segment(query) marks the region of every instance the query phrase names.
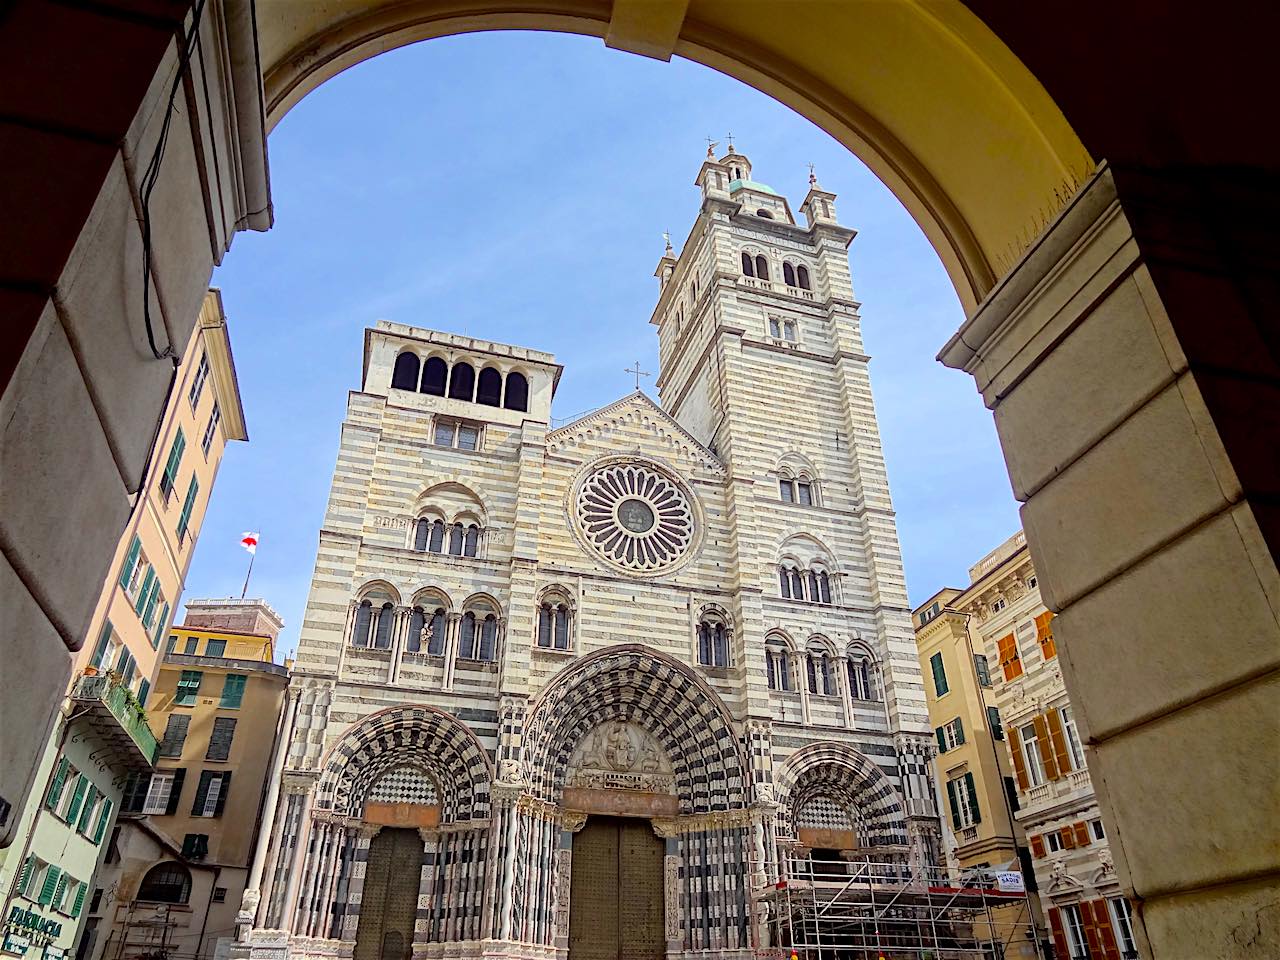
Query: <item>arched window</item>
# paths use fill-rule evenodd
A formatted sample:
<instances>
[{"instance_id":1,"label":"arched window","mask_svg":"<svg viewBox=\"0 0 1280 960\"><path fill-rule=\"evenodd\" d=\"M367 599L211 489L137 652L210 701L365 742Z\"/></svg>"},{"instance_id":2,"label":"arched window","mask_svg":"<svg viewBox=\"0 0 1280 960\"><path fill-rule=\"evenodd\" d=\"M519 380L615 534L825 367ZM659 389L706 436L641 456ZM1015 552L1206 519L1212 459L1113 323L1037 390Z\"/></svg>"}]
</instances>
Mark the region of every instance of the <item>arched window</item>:
<instances>
[{"instance_id":1,"label":"arched window","mask_svg":"<svg viewBox=\"0 0 1280 960\"><path fill-rule=\"evenodd\" d=\"M744 250L741 255L742 271L745 276L754 277L754 264L751 255Z\"/></svg>"},{"instance_id":2,"label":"arched window","mask_svg":"<svg viewBox=\"0 0 1280 960\"><path fill-rule=\"evenodd\" d=\"M779 485L780 499L784 502L790 503L795 501L795 485L792 479L784 476L779 479Z\"/></svg>"},{"instance_id":3,"label":"arched window","mask_svg":"<svg viewBox=\"0 0 1280 960\"><path fill-rule=\"evenodd\" d=\"M378 649L389 649L391 634L394 618L394 607L389 601L382 605L377 615L376 627L375 627L372 646Z\"/></svg>"},{"instance_id":4,"label":"arched window","mask_svg":"<svg viewBox=\"0 0 1280 960\"><path fill-rule=\"evenodd\" d=\"M186 868L175 862L165 862L152 867L145 876L139 888L136 899L140 901L173 904L185 904L189 901L191 885L190 875Z\"/></svg>"},{"instance_id":5,"label":"arched window","mask_svg":"<svg viewBox=\"0 0 1280 960\"><path fill-rule=\"evenodd\" d=\"M420 364L419 358L411 351L406 351L399 354L395 360L391 384L393 388L416 391L418 387Z\"/></svg>"},{"instance_id":6,"label":"arched window","mask_svg":"<svg viewBox=\"0 0 1280 960\"><path fill-rule=\"evenodd\" d=\"M484 661L494 661L496 652L498 625L496 615L488 614L480 624L480 641L476 659Z\"/></svg>"},{"instance_id":7,"label":"arched window","mask_svg":"<svg viewBox=\"0 0 1280 960\"><path fill-rule=\"evenodd\" d=\"M811 287L809 272L804 265L799 265L797 269L797 277L799 288L810 291Z\"/></svg>"},{"instance_id":8,"label":"arched window","mask_svg":"<svg viewBox=\"0 0 1280 960\"><path fill-rule=\"evenodd\" d=\"M518 372L512 372L507 375L506 382L506 390L503 402L503 406L507 409L525 412L528 410L528 382L526 377Z\"/></svg>"},{"instance_id":9,"label":"arched window","mask_svg":"<svg viewBox=\"0 0 1280 960\"><path fill-rule=\"evenodd\" d=\"M358 605L353 628L351 643L355 646L368 646L372 619L372 602L366 599Z\"/></svg>"},{"instance_id":10,"label":"arched window","mask_svg":"<svg viewBox=\"0 0 1280 960\"><path fill-rule=\"evenodd\" d=\"M756 216L766 219L773 219L772 214L767 210L763 208L759 208L756 212Z\"/></svg>"},{"instance_id":11,"label":"arched window","mask_svg":"<svg viewBox=\"0 0 1280 960\"><path fill-rule=\"evenodd\" d=\"M479 530L477 524L471 524L466 527L464 536L463 551L463 555L467 557L477 557Z\"/></svg>"},{"instance_id":12,"label":"arched window","mask_svg":"<svg viewBox=\"0 0 1280 960\"><path fill-rule=\"evenodd\" d=\"M431 522L425 518L420 518L416 521L415 528L413 550L421 552L426 551L428 546L431 527Z\"/></svg>"},{"instance_id":13,"label":"arched window","mask_svg":"<svg viewBox=\"0 0 1280 960\"><path fill-rule=\"evenodd\" d=\"M756 256L755 260L756 274L757 278L763 280L769 280L769 272L767 260L763 254Z\"/></svg>"},{"instance_id":14,"label":"arched window","mask_svg":"<svg viewBox=\"0 0 1280 960\"><path fill-rule=\"evenodd\" d=\"M734 166L733 171L733 180L741 180L742 178L741 169Z\"/></svg>"},{"instance_id":15,"label":"arched window","mask_svg":"<svg viewBox=\"0 0 1280 960\"><path fill-rule=\"evenodd\" d=\"M422 645L422 635L427 622L424 610L419 606L414 606L411 613L408 634L406 641L406 649L410 652L420 652Z\"/></svg>"},{"instance_id":16,"label":"arched window","mask_svg":"<svg viewBox=\"0 0 1280 960\"><path fill-rule=\"evenodd\" d=\"M780 338L781 334L779 321L775 318L769 318L769 333L772 338Z\"/></svg>"},{"instance_id":17,"label":"arched window","mask_svg":"<svg viewBox=\"0 0 1280 960\"><path fill-rule=\"evenodd\" d=\"M476 393L476 400L478 404L496 407L500 406L502 389L502 377L498 370L492 367L486 367L480 371L478 379Z\"/></svg>"},{"instance_id":18,"label":"arched window","mask_svg":"<svg viewBox=\"0 0 1280 960\"><path fill-rule=\"evenodd\" d=\"M818 694L817 666L816 661L817 657L813 652L809 652L806 656L807 687L810 694Z\"/></svg>"},{"instance_id":19,"label":"arched window","mask_svg":"<svg viewBox=\"0 0 1280 960\"><path fill-rule=\"evenodd\" d=\"M819 596L820 602L828 604L832 603L832 599L830 587L830 578L827 572L821 570L818 577L819 583Z\"/></svg>"},{"instance_id":20,"label":"arched window","mask_svg":"<svg viewBox=\"0 0 1280 960\"><path fill-rule=\"evenodd\" d=\"M716 667L727 667L729 663L729 633L727 624L718 614L708 613L701 618L697 626L696 631L699 663L705 666Z\"/></svg>"},{"instance_id":21,"label":"arched window","mask_svg":"<svg viewBox=\"0 0 1280 960\"><path fill-rule=\"evenodd\" d=\"M801 571L792 567L789 571L791 583L791 598L799 600L806 599Z\"/></svg>"},{"instance_id":22,"label":"arched window","mask_svg":"<svg viewBox=\"0 0 1280 960\"><path fill-rule=\"evenodd\" d=\"M476 643L476 618L473 612L468 611L462 616L459 628L459 635L458 656L463 659L475 659L474 655Z\"/></svg>"},{"instance_id":23,"label":"arched window","mask_svg":"<svg viewBox=\"0 0 1280 960\"><path fill-rule=\"evenodd\" d=\"M809 569L808 575L809 598L814 601L820 600L820 595L819 576L818 571L814 569Z\"/></svg>"},{"instance_id":24,"label":"arched window","mask_svg":"<svg viewBox=\"0 0 1280 960\"><path fill-rule=\"evenodd\" d=\"M784 261L783 268L783 276L785 284L792 287L796 286L796 274L792 264Z\"/></svg>"},{"instance_id":25,"label":"arched window","mask_svg":"<svg viewBox=\"0 0 1280 960\"><path fill-rule=\"evenodd\" d=\"M791 673L787 648L780 640L775 639L766 642L766 664L768 684L770 689L785 691L790 691L792 687Z\"/></svg>"},{"instance_id":26,"label":"arched window","mask_svg":"<svg viewBox=\"0 0 1280 960\"><path fill-rule=\"evenodd\" d=\"M443 553L444 533L445 526L443 520L437 519L431 523L427 548L428 552L439 553Z\"/></svg>"},{"instance_id":27,"label":"arched window","mask_svg":"<svg viewBox=\"0 0 1280 960\"><path fill-rule=\"evenodd\" d=\"M570 608L565 604L559 604L554 613L554 649L567 650L569 646Z\"/></svg>"},{"instance_id":28,"label":"arched window","mask_svg":"<svg viewBox=\"0 0 1280 960\"><path fill-rule=\"evenodd\" d=\"M447 621L445 609L437 608L434 612L431 619L427 647L428 654L435 655L443 655Z\"/></svg>"},{"instance_id":29,"label":"arched window","mask_svg":"<svg viewBox=\"0 0 1280 960\"><path fill-rule=\"evenodd\" d=\"M831 696L835 694L835 681L833 672L831 666L831 659L826 653L822 653L820 659L823 694L827 696Z\"/></svg>"},{"instance_id":30,"label":"arched window","mask_svg":"<svg viewBox=\"0 0 1280 960\"><path fill-rule=\"evenodd\" d=\"M797 480L796 489L796 502L802 505L808 506L812 506L814 501L811 481L803 477Z\"/></svg>"},{"instance_id":31,"label":"arched window","mask_svg":"<svg viewBox=\"0 0 1280 960\"><path fill-rule=\"evenodd\" d=\"M445 392L448 369L446 362L440 357L429 357L424 364L420 389L421 393L438 396L444 396Z\"/></svg>"},{"instance_id":32,"label":"arched window","mask_svg":"<svg viewBox=\"0 0 1280 960\"><path fill-rule=\"evenodd\" d=\"M462 523L455 523L450 528L450 532L448 552L450 555L461 556L463 552L464 538L464 529Z\"/></svg>"},{"instance_id":33,"label":"arched window","mask_svg":"<svg viewBox=\"0 0 1280 960\"><path fill-rule=\"evenodd\" d=\"M474 398L475 374L473 367L467 362L458 362L453 365L450 374L448 394L449 398L470 401Z\"/></svg>"},{"instance_id":34,"label":"arched window","mask_svg":"<svg viewBox=\"0 0 1280 960\"><path fill-rule=\"evenodd\" d=\"M786 567L778 567L780 591L781 598L791 599L789 572Z\"/></svg>"},{"instance_id":35,"label":"arched window","mask_svg":"<svg viewBox=\"0 0 1280 960\"><path fill-rule=\"evenodd\" d=\"M784 321L783 326L783 336L784 340L793 342L796 341L796 324L792 321Z\"/></svg>"},{"instance_id":36,"label":"arched window","mask_svg":"<svg viewBox=\"0 0 1280 960\"><path fill-rule=\"evenodd\" d=\"M550 604L545 602L539 606L539 612L536 639L537 646L548 649L552 647L555 615L553 608Z\"/></svg>"},{"instance_id":37,"label":"arched window","mask_svg":"<svg viewBox=\"0 0 1280 960\"><path fill-rule=\"evenodd\" d=\"M869 658L858 653L851 653L846 659L850 693L853 698L858 700L871 701L876 699L871 677L870 662Z\"/></svg>"},{"instance_id":38,"label":"arched window","mask_svg":"<svg viewBox=\"0 0 1280 960\"><path fill-rule=\"evenodd\" d=\"M821 208L823 217L830 217L829 206L825 200L821 200L819 201Z\"/></svg>"}]
</instances>

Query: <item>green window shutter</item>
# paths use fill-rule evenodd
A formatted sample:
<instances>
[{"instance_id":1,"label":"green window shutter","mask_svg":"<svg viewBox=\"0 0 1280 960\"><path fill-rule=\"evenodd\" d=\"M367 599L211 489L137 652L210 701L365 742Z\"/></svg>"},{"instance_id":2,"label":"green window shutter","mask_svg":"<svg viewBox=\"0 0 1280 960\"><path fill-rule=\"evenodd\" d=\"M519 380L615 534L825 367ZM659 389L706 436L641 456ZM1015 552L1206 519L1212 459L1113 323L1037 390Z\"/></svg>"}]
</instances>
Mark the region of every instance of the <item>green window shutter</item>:
<instances>
[{"instance_id":1,"label":"green window shutter","mask_svg":"<svg viewBox=\"0 0 1280 960\"><path fill-rule=\"evenodd\" d=\"M978 802L973 774L970 772L965 774L964 781L969 800L973 823L976 825L981 822L980 810Z\"/></svg>"},{"instance_id":2,"label":"green window shutter","mask_svg":"<svg viewBox=\"0 0 1280 960\"><path fill-rule=\"evenodd\" d=\"M151 587L155 579L155 574L152 568L148 566L141 589L140 589L135 602L135 612L140 616L142 615L148 600Z\"/></svg>"},{"instance_id":3,"label":"green window shutter","mask_svg":"<svg viewBox=\"0 0 1280 960\"><path fill-rule=\"evenodd\" d=\"M945 753L947 749L943 727L934 728L938 744L939 753Z\"/></svg>"},{"instance_id":4,"label":"green window shutter","mask_svg":"<svg viewBox=\"0 0 1280 960\"><path fill-rule=\"evenodd\" d=\"M51 904L55 909L61 909L62 901L69 879L67 873L61 873L54 891Z\"/></svg>"},{"instance_id":5,"label":"green window shutter","mask_svg":"<svg viewBox=\"0 0 1280 960\"><path fill-rule=\"evenodd\" d=\"M126 588L132 575L140 550L140 539L136 534L133 538L120 575L119 582L120 586Z\"/></svg>"},{"instance_id":6,"label":"green window shutter","mask_svg":"<svg viewBox=\"0 0 1280 960\"><path fill-rule=\"evenodd\" d=\"M90 661L90 665L95 668L100 668L103 666L102 661L105 655L106 651L113 629L111 622L106 620Z\"/></svg>"},{"instance_id":7,"label":"green window shutter","mask_svg":"<svg viewBox=\"0 0 1280 960\"><path fill-rule=\"evenodd\" d=\"M214 771L202 771L191 810L191 816L201 816L211 781L214 775Z\"/></svg>"},{"instance_id":8,"label":"green window shutter","mask_svg":"<svg viewBox=\"0 0 1280 960\"><path fill-rule=\"evenodd\" d=\"M185 437L181 428L179 428L176 435L160 482L161 488L167 496L174 486L181 459L185 446Z\"/></svg>"},{"instance_id":9,"label":"green window shutter","mask_svg":"<svg viewBox=\"0 0 1280 960\"><path fill-rule=\"evenodd\" d=\"M102 842L105 832L110 820L113 809L113 802L109 797L104 800L103 806L100 811L92 839L93 843L98 844Z\"/></svg>"},{"instance_id":10,"label":"green window shutter","mask_svg":"<svg viewBox=\"0 0 1280 960\"><path fill-rule=\"evenodd\" d=\"M171 607L167 600L162 606L159 618L151 637L151 644L154 649L158 649L161 638L167 629L168 620Z\"/></svg>"},{"instance_id":11,"label":"green window shutter","mask_svg":"<svg viewBox=\"0 0 1280 960\"><path fill-rule=\"evenodd\" d=\"M61 872L60 868L50 865L47 869L44 880L37 901L41 905L49 905L51 902L61 876Z\"/></svg>"},{"instance_id":12,"label":"green window shutter","mask_svg":"<svg viewBox=\"0 0 1280 960\"><path fill-rule=\"evenodd\" d=\"M193 670L182 670L177 687L177 694L175 702L181 705L189 705L193 704L201 686L202 672Z\"/></svg>"},{"instance_id":13,"label":"green window shutter","mask_svg":"<svg viewBox=\"0 0 1280 960\"><path fill-rule=\"evenodd\" d=\"M952 780L947 780L947 791L953 824L954 829L958 831L962 828L962 822L960 814L958 799L956 793L956 781Z\"/></svg>"},{"instance_id":14,"label":"green window shutter","mask_svg":"<svg viewBox=\"0 0 1280 960\"><path fill-rule=\"evenodd\" d=\"M78 886L70 916L74 918L80 916L88 887L87 883L82 883Z\"/></svg>"},{"instance_id":15,"label":"green window shutter","mask_svg":"<svg viewBox=\"0 0 1280 960\"><path fill-rule=\"evenodd\" d=\"M173 771L174 777L167 806L165 815L172 815L176 814L181 794L186 772L185 768L178 768Z\"/></svg>"},{"instance_id":16,"label":"green window shutter","mask_svg":"<svg viewBox=\"0 0 1280 960\"><path fill-rule=\"evenodd\" d=\"M138 701L141 706L145 707L150 688L150 681L144 678L141 682L137 696Z\"/></svg>"},{"instance_id":17,"label":"green window shutter","mask_svg":"<svg viewBox=\"0 0 1280 960\"><path fill-rule=\"evenodd\" d=\"M955 738L958 746L959 745L966 743L962 720L959 716L953 721L955 730Z\"/></svg>"},{"instance_id":18,"label":"green window shutter","mask_svg":"<svg viewBox=\"0 0 1280 960\"><path fill-rule=\"evenodd\" d=\"M91 825L95 802L98 796L98 791L95 785L90 784L81 812L76 828L81 834L87 834Z\"/></svg>"},{"instance_id":19,"label":"green window shutter","mask_svg":"<svg viewBox=\"0 0 1280 960\"><path fill-rule=\"evenodd\" d=\"M34 855L29 855L24 861L20 872L16 890L17 895L25 896L28 891L28 887L31 881L33 872L35 859Z\"/></svg>"},{"instance_id":20,"label":"green window shutter","mask_svg":"<svg viewBox=\"0 0 1280 960\"><path fill-rule=\"evenodd\" d=\"M241 706L247 676L236 674L228 674L225 679L221 699L220 706L224 708L237 708Z\"/></svg>"},{"instance_id":21,"label":"green window shutter","mask_svg":"<svg viewBox=\"0 0 1280 960\"><path fill-rule=\"evenodd\" d=\"M191 516L199 487L197 478L193 473L177 526L177 531L180 538L187 532Z\"/></svg>"},{"instance_id":22,"label":"green window shutter","mask_svg":"<svg viewBox=\"0 0 1280 960\"><path fill-rule=\"evenodd\" d=\"M52 781L46 803L47 807L52 810L56 808L64 790L65 780L69 766L69 761L66 757L62 757L59 762Z\"/></svg>"},{"instance_id":23,"label":"green window shutter","mask_svg":"<svg viewBox=\"0 0 1280 960\"><path fill-rule=\"evenodd\" d=\"M221 776L220 788L214 811L214 816L219 818L222 814L228 797L232 775L231 771L224 771Z\"/></svg>"},{"instance_id":24,"label":"green window shutter","mask_svg":"<svg viewBox=\"0 0 1280 960\"><path fill-rule=\"evenodd\" d=\"M159 577L156 577L151 594L148 600L146 608L142 618L144 627L150 630L154 622L157 606L161 597L161 586ZM153 638L152 643L153 649L156 643Z\"/></svg>"},{"instance_id":25,"label":"green window shutter","mask_svg":"<svg viewBox=\"0 0 1280 960\"><path fill-rule=\"evenodd\" d=\"M68 809L66 820L67 824L74 824L79 814L89 783L88 778L82 774L77 779L71 803Z\"/></svg>"},{"instance_id":26,"label":"green window shutter","mask_svg":"<svg viewBox=\"0 0 1280 960\"><path fill-rule=\"evenodd\" d=\"M940 697L946 694L949 689L947 682L941 653L936 653L930 659L936 695Z\"/></svg>"}]
</instances>

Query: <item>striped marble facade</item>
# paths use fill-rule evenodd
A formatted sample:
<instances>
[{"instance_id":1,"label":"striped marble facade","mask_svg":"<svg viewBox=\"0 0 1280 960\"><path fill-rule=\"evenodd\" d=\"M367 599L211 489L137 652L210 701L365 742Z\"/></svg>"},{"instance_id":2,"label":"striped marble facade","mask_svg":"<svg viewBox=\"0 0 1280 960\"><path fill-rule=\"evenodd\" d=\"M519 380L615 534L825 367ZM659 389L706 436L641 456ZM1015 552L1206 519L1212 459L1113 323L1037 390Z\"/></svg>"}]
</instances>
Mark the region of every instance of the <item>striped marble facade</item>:
<instances>
[{"instance_id":1,"label":"striped marble facade","mask_svg":"<svg viewBox=\"0 0 1280 960\"><path fill-rule=\"evenodd\" d=\"M936 862L938 842L927 713L846 250L854 233L834 222L834 196L813 185L797 226L783 197L749 180L732 189L726 177L746 159L734 153L702 166L703 206L681 256L660 261L661 296L653 317L661 342L660 406L639 392L552 430L551 399L562 370L547 353L381 321L366 332L362 384L350 395L294 673L296 715L288 742L280 803L249 951L259 957L356 955L370 844L383 828L414 826L422 842L421 871L394 881L418 884L412 956L565 956L568 945L574 836L592 814L644 816L664 843L665 929L669 957L708 951L736 957L770 944L752 892L778 880L784 856L803 851L796 825L838 823L855 844L843 854L881 861ZM444 361L452 390L464 362L494 383L528 382L527 411L489 403L432 392L406 374ZM612 527L607 467L652 501L633 510L627 536L648 537L646 510L675 533L631 567ZM421 549L420 522L479 528L475 555ZM786 562L826 576L830 596L780 597L777 569ZM555 605L568 636L564 646L543 642L541 604ZM779 483L798 476L810 485L809 502L781 499ZM472 637L488 622L493 655L478 653ZM766 644L778 651L786 681L766 668ZM711 660L699 638L715 634L725 648ZM776 283L760 279L756 257L772 262ZM806 289L783 284L798 268L804 265ZM749 247L753 276L739 265Z\"/></svg>"}]
</instances>

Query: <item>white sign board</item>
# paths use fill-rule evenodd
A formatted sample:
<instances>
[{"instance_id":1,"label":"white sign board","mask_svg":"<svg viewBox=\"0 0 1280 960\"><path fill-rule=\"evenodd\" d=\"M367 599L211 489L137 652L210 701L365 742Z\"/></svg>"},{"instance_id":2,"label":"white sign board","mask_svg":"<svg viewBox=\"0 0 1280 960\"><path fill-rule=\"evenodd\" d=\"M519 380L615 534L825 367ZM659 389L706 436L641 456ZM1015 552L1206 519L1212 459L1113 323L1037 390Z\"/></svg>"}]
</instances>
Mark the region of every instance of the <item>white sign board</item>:
<instances>
[{"instance_id":1,"label":"white sign board","mask_svg":"<svg viewBox=\"0 0 1280 960\"><path fill-rule=\"evenodd\" d=\"M996 874L997 886L998 890L1005 892L1014 892L1021 893L1025 892L1025 888L1023 876L1020 872L1001 872Z\"/></svg>"}]
</instances>

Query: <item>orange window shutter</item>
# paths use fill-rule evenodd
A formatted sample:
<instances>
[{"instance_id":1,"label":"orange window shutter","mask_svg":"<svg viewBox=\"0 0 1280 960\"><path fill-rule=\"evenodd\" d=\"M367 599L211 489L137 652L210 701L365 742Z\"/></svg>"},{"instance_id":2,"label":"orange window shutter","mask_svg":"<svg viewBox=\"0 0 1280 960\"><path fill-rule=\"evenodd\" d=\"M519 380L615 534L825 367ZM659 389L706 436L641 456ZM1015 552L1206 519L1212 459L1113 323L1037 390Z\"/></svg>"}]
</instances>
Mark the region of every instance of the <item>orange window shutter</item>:
<instances>
[{"instance_id":1,"label":"orange window shutter","mask_svg":"<svg viewBox=\"0 0 1280 960\"><path fill-rule=\"evenodd\" d=\"M1121 953L1112 926L1107 903L1105 899L1092 900L1092 909L1094 921L1101 947L1103 960L1121 960Z\"/></svg>"},{"instance_id":2,"label":"orange window shutter","mask_svg":"<svg viewBox=\"0 0 1280 960\"><path fill-rule=\"evenodd\" d=\"M1054 617L1052 612L1047 611L1034 618L1036 627L1037 639L1040 645L1044 659L1048 660L1056 655L1056 647L1051 622Z\"/></svg>"},{"instance_id":3,"label":"orange window shutter","mask_svg":"<svg viewBox=\"0 0 1280 960\"><path fill-rule=\"evenodd\" d=\"M1075 847L1074 832L1071 826L1064 827L1066 828L1061 828L1058 832L1060 840L1064 849L1072 849Z\"/></svg>"},{"instance_id":4,"label":"orange window shutter","mask_svg":"<svg viewBox=\"0 0 1280 960\"><path fill-rule=\"evenodd\" d=\"M1005 726L1006 741L1012 758L1016 781L1021 790L1029 790L1029 780L1027 774L1020 741L1015 739L1017 732L1012 726Z\"/></svg>"},{"instance_id":5,"label":"orange window shutter","mask_svg":"<svg viewBox=\"0 0 1280 960\"><path fill-rule=\"evenodd\" d=\"M1083 821L1079 821L1074 824L1075 842L1077 846L1086 846L1091 844L1091 840L1087 823Z\"/></svg>"},{"instance_id":6,"label":"orange window shutter","mask_svg":"<svg viewBox=\"0 0 1280 960\"><path fill-rule=\"evenodd\" d=\"M1052 935L1056 960L1071 960L1063 928L1059 908L1048 908L1048 913Z\"/></svg>"},{"instance_id":7,"label":"orange window shutter","mask_svg":"<svg viewBox=\"0 0 1280 960\"><path fill-rule=\"evenodd\" d=\"M1044 857L1046 852L1045 844L1041 835L1035 835L1030 838L1030 846L1033 857L1038 859Z\"/></svg>"},{"instance_id":8,"label":"orange window shutter","mask_svg":"<svg viewBox=\"0 0 1280 960\"><path fill-rule=\"evenodd\" d=\"M1061 775L1058 770L1053 747L1049 735L1048 726L1044 715L1037 714L1033 720L1036 737L1036 742L1047 779L1056 781Z\"/></svg>"},{"instance_id":9,"label":"orange window shutter","mask_svg":"<svg viewBox=\"0 0 1280 960\"><path fill-rule=\"evenodd\" d=\"M1047 724L1056 764L1060 775L1064 775L1072 769L1070 758L1064 732L1062 727L1060 714L1058 708L1050 708L1046 713Z\"/></svg>"},{"instance_id":10,"label":"orange window shutter","mask_svg":"<svg viewBox=\"0 0 1280 960\"><path fill-rule=\"evenodd\" d=\"M1097 927L1094 921L1094 912L1092 908L1096 907L1097 901L1092 902L1082 901L1079 905L1090 957L1099 958L1103 956L1101 941ZM1105 912L1105 905L1102 906Z\"/></svg>"}]
</instances>

